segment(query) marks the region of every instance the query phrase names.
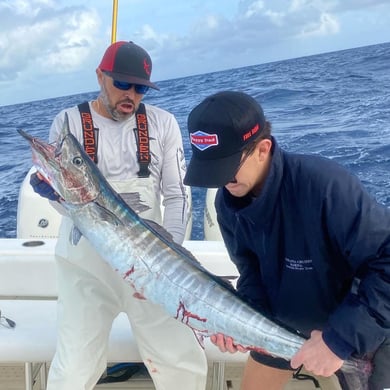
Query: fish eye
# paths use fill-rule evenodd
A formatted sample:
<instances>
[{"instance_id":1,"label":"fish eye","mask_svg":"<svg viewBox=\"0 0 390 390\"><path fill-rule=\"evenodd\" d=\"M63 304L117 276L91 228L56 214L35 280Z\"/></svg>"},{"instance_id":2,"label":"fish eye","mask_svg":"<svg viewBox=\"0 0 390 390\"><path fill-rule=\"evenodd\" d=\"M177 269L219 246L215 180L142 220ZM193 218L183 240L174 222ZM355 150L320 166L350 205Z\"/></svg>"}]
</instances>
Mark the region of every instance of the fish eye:
<instances>
[{"instance_id":1,"label":"fish eye","mask_svg":"<svg viewBox=\"0 0 390 390\"><path fill-rule=\"evenodd\" d=\"M78 157L74 157L72 161L74 165L79 166L83 164L83 159L81 157L77 156Z\"/></svg>"}]
</instances>

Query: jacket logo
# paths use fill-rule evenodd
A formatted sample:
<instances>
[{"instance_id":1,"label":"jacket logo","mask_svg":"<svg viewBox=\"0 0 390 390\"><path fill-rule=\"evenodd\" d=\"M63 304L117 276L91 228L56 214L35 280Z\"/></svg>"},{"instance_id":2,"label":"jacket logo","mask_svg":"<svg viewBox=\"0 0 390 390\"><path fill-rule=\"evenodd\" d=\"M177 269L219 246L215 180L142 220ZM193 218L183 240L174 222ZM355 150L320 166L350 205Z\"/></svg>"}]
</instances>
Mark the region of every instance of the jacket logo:
<instances>
[{"instance_id":1,"label":"jacket logo","mask_svg":"<svg viewBox=\"0 0 390 390\"><path fill-rule=\"evenodd\" d=\"M293 259L285 257L285 264L286 268L287 268L294 271L313 271L313 260L311 259Z\"/></svg>"},{"instance_id":2,"label":"jacket logo","mask_svg":"<svg viewBox=\"0 0 390 390\"><path fill-rule=\"evenodd\" d=\"M190 143L200 150L203 151L213 146L217 146L219 143L217 134L209 134L202 131L197 131L195 132L190 134Z\"/></svg>"}]
</instances>

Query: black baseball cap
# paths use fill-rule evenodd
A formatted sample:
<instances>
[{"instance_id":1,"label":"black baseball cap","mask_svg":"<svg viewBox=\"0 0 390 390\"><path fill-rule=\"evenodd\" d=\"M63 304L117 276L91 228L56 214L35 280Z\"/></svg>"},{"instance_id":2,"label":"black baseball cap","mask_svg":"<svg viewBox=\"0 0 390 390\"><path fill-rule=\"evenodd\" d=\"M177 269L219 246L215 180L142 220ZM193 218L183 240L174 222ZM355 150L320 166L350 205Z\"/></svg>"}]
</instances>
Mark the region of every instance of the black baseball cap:
<instances>
[{"instance_id":1,"label":"black baseball cap","mask_svg":"<svg viewBox=\"0 0 390 390\"><path fill-rule=\"evenodd\" d=\"M152 62L150 56L144 49L132 42L123 41L119 41L112 44L107 48L98 68L116 80L148 86L157 90L160 90L155 84L150 81L150 78L152 70Z\"/></svg>"},{"instance_id":2,"label":"black baseball cap","mask_svg":"<svg viewBox=\"0 0 390 390\"><path fill-rule=\"evenodd\" d=\"M242 92L232 91L222 91L206 98L190 112L188 119L188 128L192 154L184 180L185 185L213 188L223 187L234 178L240 163L243 149L260 135L265 125L265 117L261 106L254 98Z\"/></svg>"}]
</instances>

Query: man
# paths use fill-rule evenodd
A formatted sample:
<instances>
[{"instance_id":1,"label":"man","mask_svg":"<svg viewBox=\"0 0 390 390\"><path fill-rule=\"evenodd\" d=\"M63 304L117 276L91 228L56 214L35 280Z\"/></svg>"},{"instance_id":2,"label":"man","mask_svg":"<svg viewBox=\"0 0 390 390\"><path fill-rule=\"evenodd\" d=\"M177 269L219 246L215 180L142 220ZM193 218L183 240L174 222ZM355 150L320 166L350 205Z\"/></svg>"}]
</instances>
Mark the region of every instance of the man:
<instances>
[{"instance_id":1,"label":"man","mask_svg":"<svg viewBox=\"0 0 390 390\"><path fill-rule=\"evenodd\" d=\"M192 332L188 327L167 315L162 308L147 301L134 297L134 292L109 265L103 261L84 237L75 247L68 241L74 223L64 215L61 226L56 251L58 274L58 340L56 353L51 366L48 379L48 390L92 390L106 367L108 338L114 318L121 312L127 313L142 356L157 390L182 390L184 383L186 389L205 390L207 367L205 355ZM140 215L163 224L176 242L182 243L189 214L188 204L182 180L186 170L181 135L178 124L173 115L157 107L140 102L149 88L159 89L150 79L152 67L151 58L144 49L132 42L119 41L108 47L96 71L100 92L98 98L81 107L74 107L61 111L54 120L50 132L50 140L55 141L64 121L65 111L69 117L70 129L107 179L126 201L130 200L129 193L139 192L142 203L150 208ZM51 199L56 200L56 193L36 175L30 179L35 191ZM164 198L165 213L162 219L160 213L160 193Z\"/></svg>"},{"instance_id":2,"label":"man","mask_svg":"<svg viewBox=\"0 0 390 390\"><path fill-rule=\"evenodd\" d=\"M316 375L328 377L335 373L349 357L374 354L374 370L370 381L371 389L379 390L390 386L390 353L388 340L390 327L390 210L374 201L355 177L333 161L317 156L291 154L282 150L271 135L271 125L256 100L241 92L225 91L208 97L192 110L188 118L188 128L193 153L184 181L188 185L204 187L218 187L215 204L220 229L229 254L239 271L238 292L265 314L304 334L308 339L290 362L251 352L245 368L241 390L282 389L292 376L292 369L297 369L302 365L308 371ZM235 352L244 348L235 346L232 338L219 334L212 336L212 341L223 351Z\"/></svg>"}]
</instances>

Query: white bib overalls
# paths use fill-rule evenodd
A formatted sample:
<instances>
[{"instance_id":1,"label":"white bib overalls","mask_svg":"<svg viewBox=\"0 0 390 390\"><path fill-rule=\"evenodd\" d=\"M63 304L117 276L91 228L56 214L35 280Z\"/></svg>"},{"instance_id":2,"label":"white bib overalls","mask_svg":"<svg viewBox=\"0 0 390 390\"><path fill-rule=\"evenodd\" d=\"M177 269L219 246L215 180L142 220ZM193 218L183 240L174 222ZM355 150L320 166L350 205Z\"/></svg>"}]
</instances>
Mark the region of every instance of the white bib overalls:
<instances>
[{"instance_id":1,"label":"white bib overalls","mask_svg":"<svg viewBox=\"0 0 390 390\"><path fill-rule=\"evenodd\" d=\"M107 356L108 340L113 320L121 312L127 313L133 333L137 341L140 353L157 390L204 390L206 386L207 368L207 361L203 351L190 328L169 316L162 308L146 300L141 300L134 297L134 291L96 252L83 236L76 247L68 241L73 224L69 218L64 217L60 230L56 251L59 296L58 301L58 337L56 353L50 368L47 390L92 390L107 366ZM139 215L161 223L160 203L154 192L151 179L138 178L125 182L115 182L110 184L120 193L139 192L142 200L148 203L151 209Z\"/></svg>"}]
</instances>

